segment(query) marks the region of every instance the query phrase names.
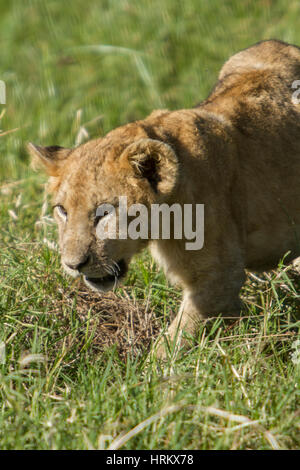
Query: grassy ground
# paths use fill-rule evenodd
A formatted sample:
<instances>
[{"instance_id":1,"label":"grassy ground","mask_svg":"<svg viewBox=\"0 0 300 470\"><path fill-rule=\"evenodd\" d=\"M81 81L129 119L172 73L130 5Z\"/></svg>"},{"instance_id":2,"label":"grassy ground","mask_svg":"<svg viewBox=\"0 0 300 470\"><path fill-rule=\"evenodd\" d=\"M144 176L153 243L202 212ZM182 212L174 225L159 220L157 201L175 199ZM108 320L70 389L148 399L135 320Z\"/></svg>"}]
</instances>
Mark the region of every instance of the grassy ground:
<instances>
[{"instance_id":1,"label":"grassy ground","mask_svg":"<svg viewBox=\"0 0 300 470\"><path fill-rule=\"evenodd\" d=\"M283 265L275 272L249 278L243 292L246 305L243 319L232 326L223 325L219 319L203 327L190 353L172 357L163 368L146 361L150 337L179 306L180 293L168 285L146 252L132 264L126 286L111 297L96 299L81 291L79 284L63 276L55 249L56 233L46 203L42 209L44 177L30 171L24 145L29 140L43 144L71 145L105 133L113 127L144 116L156 107L180 108L192 106L207 95L224 60L234 52L261 39L273 37L300 44L299 16L300 4L297 0L283 1L154 0L150 1L130 0L14 1L0 0L1 59L0 79L7 83L7 106L0 106L0 222L1 226L0 243L0 340L6 344L0 367L0 449L84 449L89 448L160 449L250 449L300 448L300 410L299 279ZM110 312L114 304L120 306L119 310Z\"/></svg>"}]
</instances>

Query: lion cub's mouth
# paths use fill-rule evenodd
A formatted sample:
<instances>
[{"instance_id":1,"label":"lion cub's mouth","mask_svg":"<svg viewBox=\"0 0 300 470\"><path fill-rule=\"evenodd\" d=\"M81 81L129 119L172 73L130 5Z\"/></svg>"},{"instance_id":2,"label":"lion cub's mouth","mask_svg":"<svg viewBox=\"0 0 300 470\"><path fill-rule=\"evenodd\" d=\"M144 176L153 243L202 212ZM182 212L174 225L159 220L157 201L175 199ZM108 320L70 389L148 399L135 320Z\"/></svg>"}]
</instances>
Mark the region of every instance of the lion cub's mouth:
<instances>
[{"instance_id":1,"label":"lion cub's mouth","mask_svg":"<svg viewBox=\"0 0 300 470\"><path fill-rule=\"evenodd\" d=\"M102 277L92 277L84 276L84 280L88 287L89 287L93 290L105 292L114 288L122 277L124 277L127 272L127 266L124 260L120 260L117 264L120 270L117 270L115 275L110 274Z\"/></svg>"}]
</instances>

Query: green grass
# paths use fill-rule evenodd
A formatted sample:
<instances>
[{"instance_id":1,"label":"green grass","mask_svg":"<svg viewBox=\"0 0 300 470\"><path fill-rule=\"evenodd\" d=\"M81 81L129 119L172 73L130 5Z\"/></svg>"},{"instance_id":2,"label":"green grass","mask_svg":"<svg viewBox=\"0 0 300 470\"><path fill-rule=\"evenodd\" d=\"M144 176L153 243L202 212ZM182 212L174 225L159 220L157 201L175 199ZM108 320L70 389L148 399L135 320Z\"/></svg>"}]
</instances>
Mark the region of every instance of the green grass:
<instances>
[{"instance_id":1,"label":"green grass","mask_svg":"<svg viewBox=\"0 0 300 470\"><path fill-rule=\"evenodd\" d=\"M246 449L300 448L300 403L299 316L299 282L283 265L275 272L256 278L250 276L242 294L247 301L243 320L230 327L218 320L199 331L199 340L189 352L173 357L162 368L153 361L147 364L147 350L136 357L129 353L126 361L120 357L115 346L96 353L93 343L96 333L89 321L82 323L76 314L76 297L73 306L63 302L62 314L56 316L54 306L72 286L72 281L62 274L57 253L49 248L42 240L56 241L55 228L50 224L35 225L41 216L45 177L31 172L24 145L29 140L42 144L74 145L83 135L79 128L84 127L90 138L102 135L115 126L143 117L157 107L179 108L193 105L206 97L224 60L236 51L262 39L274 37L300 45L299 1L269 1L165 0L39 1L0 1L1 54L0 77L7 85L7 104L0 123L1 131L18 130L0 137L0 251L0 340L6 342L6 358L0 366L0 449L77 449L117 447L128 449ZM169 285L145 252L132 266L126 288L130 297L151 308L162 320L179 307L180 293ZM142 423L138 431L117 444L115 439Z\"/></svg>"}]
</instances>

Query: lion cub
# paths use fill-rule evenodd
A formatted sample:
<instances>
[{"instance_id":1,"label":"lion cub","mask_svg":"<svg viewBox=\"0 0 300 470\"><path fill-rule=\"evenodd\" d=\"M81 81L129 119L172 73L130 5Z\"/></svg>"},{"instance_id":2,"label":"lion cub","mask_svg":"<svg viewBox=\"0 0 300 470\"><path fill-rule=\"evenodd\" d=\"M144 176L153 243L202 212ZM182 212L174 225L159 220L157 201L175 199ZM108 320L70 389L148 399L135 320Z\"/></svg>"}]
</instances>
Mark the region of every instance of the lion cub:
<instances>
[{"instance_id":1,"label":"lion cub","mask_svg":"<svg viewBox=\"0 0 300 470\"><path fill-rule=\"evenodd\" d=\"M195 335L200 319L221 314L232 317L240 314L239 292L245 280L245 270L265 270L276 267L279 260L289 251L288 259L293 260L300 255L300 105L297 99L297 82L300 78L300 48L279 41L271 40L259 43L231 57L221 70L217 84L207 99L194 108L175 111L155 111L146 119L125 125L112 131L104 137L91 141L73 149L58 147L40 147L28 144L35 161L44 167L50 176L50 190L53 194L54 215L58 223L62 266L73 276L83 275L86 282L92 289L105 290L113 287L117 280L125 276L130 258L149 243L152 253L163 267L168 278L183 287L183 301L180 311L168 330L171 339L185 331ZM173 230L168 238L98 237L97 228L111 217L110 210L97 212L100 205L113 208L115 220L120 218L119 198L125 196L128 205L139 204L149 209L155 204L204 205L204 243L201 249L187 250L185 237L175 238Z\"/></svg>"}]
</instances>

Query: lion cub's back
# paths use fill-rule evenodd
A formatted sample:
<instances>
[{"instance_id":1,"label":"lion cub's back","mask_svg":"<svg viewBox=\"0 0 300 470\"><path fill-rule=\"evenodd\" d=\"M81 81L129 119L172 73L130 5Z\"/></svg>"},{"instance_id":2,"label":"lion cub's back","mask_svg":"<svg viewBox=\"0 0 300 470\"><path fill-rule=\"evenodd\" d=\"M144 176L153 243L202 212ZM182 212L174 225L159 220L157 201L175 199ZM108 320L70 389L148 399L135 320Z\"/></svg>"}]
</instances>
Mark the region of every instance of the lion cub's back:
<instances>
[{"instance_id":1,"label":"lion cub's back","mask_svg":"<svg viewBox=\"0 0 300 470\"><path fill-rule=\"evenodd\" d=\"M300 107L293 99L293 82L300 79L300 48L278 41L272 40L259 43L232 56L224 65L219 76L219 81L205 104L205 109L224 116L231 123L233 135L236 142L240 172L239 177L244 189L247 239L247 267L252 270L274 266L290 250L292 259L300 255Z\"/></svg>"},{"instance_id":2,"label":"lion cub's back","mask_svg":"<svg viewBox=\"0 0 300 470\"><path fill-rule=\"evenodd\" d=\"M295 73L300 79L300 48L278 40L266 40L258 43L233 55L223 66L219 74L219 80L223 80L228 75L234 73L242 73L248 70L255 69L273 69L279 71L283 75L295 76Z\"/></svg>"}]
</instances>

